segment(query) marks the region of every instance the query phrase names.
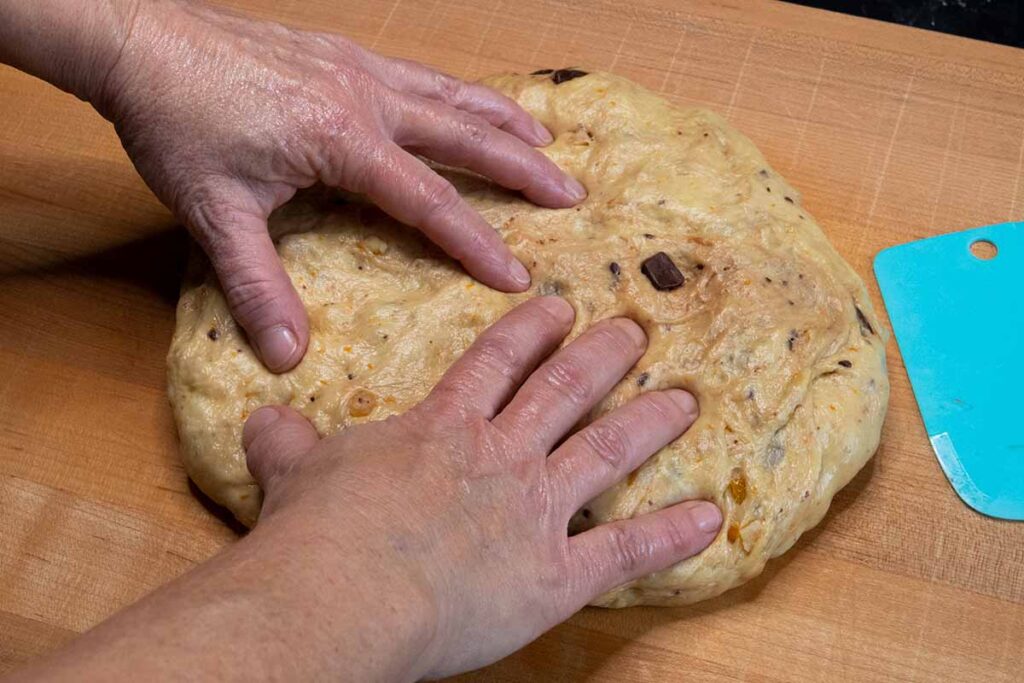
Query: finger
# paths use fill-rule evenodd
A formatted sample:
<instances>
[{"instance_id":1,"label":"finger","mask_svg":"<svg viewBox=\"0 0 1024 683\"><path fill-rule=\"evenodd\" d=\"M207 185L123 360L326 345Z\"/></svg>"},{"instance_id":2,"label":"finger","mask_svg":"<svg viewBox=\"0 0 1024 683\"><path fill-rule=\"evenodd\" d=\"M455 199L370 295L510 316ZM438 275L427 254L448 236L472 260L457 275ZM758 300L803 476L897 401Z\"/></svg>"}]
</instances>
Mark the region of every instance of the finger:
<instances>
[{"instance_id":1,"label":"finger","mask_svg":"<svg viewBox=\"0 0 1024 683\"><path fill-rule=\"evenodd\" d=\"M506 188L520 191L535 204L555 208L568 208L586 198L586 191L580 183L566 174L546 156L518 138L491 125L481 117L452 109L447 106L421 98L409 98L394 133L396 142L403 147L447 165L467 168L490 178Z\"/></svg>"},{"instance_id":2,"label":"finger","mask_svg":"<svg viewBox=\"0 0 1024 683\"><path fill-rule=\"evenodd\" d=\"M266 490L276 477L286 472L301 457L315 446L319 438L313 426L302 416L292 409L284 406L265 406L251 413L244 426L242 439L248 468L261 487Z\"/></svg>"},{"instance_id":3,"label":"finger","mask_svg":"<svg viewBox=\"0 0 1024 683\"><path fill-rule=\"evenodd\" d=\"M309 336L308 318L303 304L282 265L268 232L265 219L250 213L228 209L195 211L191 220L193 231L209 256L224 290L227 302L236 321L242 326L257 354L269 370L279 373L292 369L304 355Z\"/></svg>"},{"instance_id":4,"label":"finger","mask_svg":"<svg viewBox=\"0 0 1024 683\"><path fill-rule=\"evenodd\" d=\"M390 59L381 57L375 70L379 78L393 89L438 101L447 105L479 116L493 126L501 129L534 146L546 146L553 141L551 133L513 100L486 86L466 82L418 63L401 59Z\"/></svg>"},{"instance_id":5,"label":"finger","mask_svg":"<svg viewBox=\"0 0 1024 683\"><path fill-rule=\"evenodd\" d=\"M465 353L454 363L424 402L427 405L457 406L463 413L491 419L509 399L525 378L561 341L571 328L575 313L568 303L557 297L538 297L522 303L481 334Z\"/></svg>"},{"instance_id":6,"label":"finger","mask_svg":"<svg viewBox=\"0 0 1024 683\"><path fill-rule=\"evenodd\" d=\"M613 387L641 356L646 346L646 338L641 328L630 319L616 318L599 323L557 353L528 378L504 411L493 420L494 424L508 434L522 434L524 438L547 452Z\"/></svg>"},{"instance_id":7,"label":"finger","mask_svg":"<svg viewBox=\"0 0 1024 683\"><path fill-rule=\"evenodd\" d=\"M587 502L626 476L654 453L677 438L688 429L698 416L698 406L693 396L685 391L673 389L668 391L646 393L601 418L572 436L552 454L548 461L549 469L557 490L563 493L570 514Z\"/></svg>"},{"instance_id":8,"label":"finger","mask_svg":"<svg viewBox=\"0 0 1024 683\"><path fill-rule=\"evenodd\" d=\"M514 257L497 232L460 197L454 186L413 156L393 143L387 142L391 146L363 171L362 187L352 188L365 194L382 209L396 219L421 230L429 239L462 264L471 275L485 284L500 290L514 292L523 291L529 287L530 277L524 266Z\"/></svg>"},{"instance_id":9,"label":"finger","mask_svg":"<svg viewBox=\"0 0 1024 683\"><path fill-rule=\"evenodd\" d=\"M579 586L580 593L577 597L581 607L596 596L624 583L666 568L701 552L717 537L722 521L721 513L714 504L704 501L687 501L662 510L631 519L604 524L569 539L570 569L577 579L571 583Z\"/></svg>"}]
</instances>

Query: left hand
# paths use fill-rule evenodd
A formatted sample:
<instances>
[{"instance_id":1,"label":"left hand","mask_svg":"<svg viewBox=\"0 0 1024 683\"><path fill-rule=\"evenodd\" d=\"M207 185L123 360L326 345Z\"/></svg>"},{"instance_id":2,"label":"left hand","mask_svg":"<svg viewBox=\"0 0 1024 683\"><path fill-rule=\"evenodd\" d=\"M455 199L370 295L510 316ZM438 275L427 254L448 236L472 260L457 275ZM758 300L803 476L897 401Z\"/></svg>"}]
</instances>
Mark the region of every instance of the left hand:
<instances>
[{"instance_id":1,"label":"left hand","mask_svg":"<svg viewBox=\"0 0 1024 683\"><path fill-rule=\"evenodd\" d=\"M93 104L114 122L127 152L148 184L187 226L210 257L232 311L266 366L275 373L288 370L302 359L308 340L308 320L301 301L279 260L266 228L267 216L300 189L318 182L365 194L393 217L419 229L484 283L506 292L528 289L530 277L490 225L460 197L452 185L414 156L419 153L445 164L470 168L544 206L564 208L583 200L585 189L534 148L551 142L550 133L510 99L484 86L469 84L419 64L380 56L339 35L300 31L219 11L181 0L138 1L127 40Z\"/></svg>"}]
</instances>

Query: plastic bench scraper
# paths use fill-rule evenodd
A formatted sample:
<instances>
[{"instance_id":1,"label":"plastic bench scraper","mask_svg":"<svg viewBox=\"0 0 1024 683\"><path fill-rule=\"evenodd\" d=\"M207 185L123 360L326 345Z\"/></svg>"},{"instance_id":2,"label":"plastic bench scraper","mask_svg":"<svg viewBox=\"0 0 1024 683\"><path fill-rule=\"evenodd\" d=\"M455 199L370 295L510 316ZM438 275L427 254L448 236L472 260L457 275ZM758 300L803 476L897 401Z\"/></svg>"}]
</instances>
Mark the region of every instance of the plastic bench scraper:
<instances>
[{"instance_id":1,"label":"plastic bench scraper","mask_svg":"<svg viewBox=\"0 0 1024 683\"><path fill-rule=\"evenodd\" d=\"M1007 223L931 238L886 249L876 256L874 268L931 444L944 473L959 496L975 510L998 519L1024 520L1024 353L1024 223Z\"/></svg>"}]
</instances>

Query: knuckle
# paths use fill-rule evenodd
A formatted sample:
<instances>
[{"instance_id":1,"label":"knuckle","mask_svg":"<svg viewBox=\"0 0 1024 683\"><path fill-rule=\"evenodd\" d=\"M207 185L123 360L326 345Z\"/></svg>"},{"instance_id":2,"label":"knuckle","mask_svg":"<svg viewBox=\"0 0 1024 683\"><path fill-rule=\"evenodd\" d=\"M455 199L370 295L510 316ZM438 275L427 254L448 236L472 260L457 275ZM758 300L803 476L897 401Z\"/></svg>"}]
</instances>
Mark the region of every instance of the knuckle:
<instances>
[{"instance_id":1,"label":"knuckle","mask_svg":"<svg viewBox=\"0 0 1024 683\"><path fill-rule=\"evenodd\" d=\"M619 422L606 419L592 425L581 432L581 436L589 450L614 471L619 471L624 468L628 461L632 448L631 440L625 427Z\"/></svg>"},{"instance_id":2,"label":"knuckle","mask_svg":"<svg viewBox=\"0 0 1024 683\"><path fill-rule=\"evenodd\" d=\"M452 420L463 425L470 417L472 413L471 406L467 405L468 396L472 396L474 387L471 381L465 378L453 378L453 380L435 388L430 397L431 417L427 424L435 425L438 417L442 423Z\"/></svg>"},{"instance_id":3,"label":"knuckle","mask_svg":"<svg viewBox=\"0 0 1024 683\"><path fill-rule=\"evenodd\" d=\"M250 320L270 317L272 312L279 309L283 303L281 295L275 291L274 282L272 278L261 275L255 266L243 266L237 269L242 273L224 278L224 286L225 296L230 307L238 317ZM229 264L228 268L238 268Z\"/></svg>"},{"instance_id":4,"label":"knuckle","mask_svg":"<svg viewBox=\"0 0 1024 683\"><path fill-rule=\"evenodd\" d=\"M626 575L632 575L643 568L650 553L649 543L643 534L637 531L633 525L627 523L610 527L609 530L611 551L614 564L616 568Z\"/></svg>"},{"instance_id":5,"label":"knuckle","mask_svg":"<svg viewBox=\"0 0 1024 683\"><path fill-rule=\"evenodd\" d=\"M677 556L688 556L693 552L694 540L698 535L693 521L687 516L683 518L670 518L664 526L664 536L669 546Z\"/></svg>"},{"instance_id":6,"label":"knuckle","mask_svg":"<svg viewBox=\"0 0 1024 683\"><path fill-rule=\"evenodd\" d=\"M470 115L457 116L455 123L455 131L456 140L461 147L473 149L485 146L488 142L490 137L487 124L477 117Z\"/></svg>"},{"instance_id":7,"label":"knuckle","mask_svg":"<svg viewBox=\"0 0 1024 683\"><path fill-rule=\"evenodd\" d=\"M454 257L460 260L471 254L479 256L484 255L493 259L494 246L488 240L486 233L478 229L468 228L460 234L459 244L454 251L459 253L452 253Z\"/></svg>"},{"instance_id":8,"label":"knuckle","mask_svg":"<svg viewBox=\"0 0 1024 683\"><path fill-rule=\"evenodd\" d=\"M593 330L593 340L596 345L618 354L633 356L638 348L637 339L620 324L609 322L598 327Z\"/></svg>"},{"instance_id":9,"label":"knuckle","mask_svg":"<svg viewBox=\"0 0 1024 683\"><path fill-rule=\"evenodd\" d=\"M650 392L643 396L644 405L643 406L644 410L649 413L658 420L668 422L674 424L681 422L684 417L684 413L682 409L676 402L659 392Z\"/></svg>"},{"instance_id":10,"label":"knuckle","mask_svg":"<svg viewBox=\"0 0 1024 683\"><path fill-rule=\"evenodd\" d=\"M465 92L466 84L460 80L449 75L437 72L434 77L436 90L440 99L444 102L450 105L456 105L462 102Z\"/></svg>"},{"instance_id":11,"label":"knuckle","mask_svg":"<svg viewBox=\"0 0 1024 683\"><path fill-rule=\"evenodd\" d=\"M488 91L491 97L495 97L496 101L495 105L489 108L489 115L497 127L501 128L511 123L517 119L521 113L525 114L513 100L504 95L495 93L495 91Z\"/></svg>"},{"instance_id":12,"label":"knuckle","mask_svg":"<svg viewBox=\"0 0 1024 683\"><path fill-rule=\"evenodd\" d=\"M567 359L557 359L550 362L543 374L543 379L546 385L556 392L560 397L575 406L582 406L588 401L593 391L593 383L588 373L575 362Z\"/></svg>"},{"instance_id":13,"label":"knuckle","mask_svg":"<svg viewBox=\"0 0 1024 683\"><path fill-rule=\"evenodd\" d=\"M494 333L481 338L477 344L476 355L476 364L480 369L495 370L506 376L510 375L518 360L516 341L507 335L499 333Z\"/></svg>"},{"instance_id":14,"label":"knuckle","mask_svg":"<svg viewBox=\"0 0 1024 683\"><path fill-rule=\"evenodd\" d=\"M386 182L393 182L395 171L391 158L380 152L388 148L390 141L378 131L368 126L361 126L357 136L347 138L342 144L331 145L328 162L322 173L324 183L342 186L348 190L359 193L367 193Z\"/></svg>"},{"instance_id":15,"label":"knuckle","mask_svg":"<svg viewBox=\"0 0 1024 683\"><path fill-rule=\"evenodd\" d=\"M566 320L565 316L561 316L545 306L537 305L537 299L532 299L529 304L528 313L524 318L530 322L531 327L538 334L544 334L552 330L556 330L560 331L564 330L566 324ZM571 318L569 322L573 322L575 317L575 311L570 304L563 299L567 307L572 309L569 314Z\"/></svg>"},{"instance_id":16,"label":"knuckle","mask_svg":"<svg viewBox=\"0 0 1024 683\"><path fill-rule=\"evenodd\" d=\"M208 248L221 247L230 242L228 238L235 218L235 210L224 202L217 199L218 193L215 189L200 188L180 198L182 218L203 245Z\"/></svg>"},{"instance_id":17,"label":"knuckle","mask_svg":"<svg viewBox=\"0 0 1024 683\"><path fill-rule=\"evenodd\" d=\"M425 190L424 199L424 222L428 223L442 219L454 213L462 201L457 191L452 184L442 179L438 175L438 180Z\"/></svg>"}]
</instances>

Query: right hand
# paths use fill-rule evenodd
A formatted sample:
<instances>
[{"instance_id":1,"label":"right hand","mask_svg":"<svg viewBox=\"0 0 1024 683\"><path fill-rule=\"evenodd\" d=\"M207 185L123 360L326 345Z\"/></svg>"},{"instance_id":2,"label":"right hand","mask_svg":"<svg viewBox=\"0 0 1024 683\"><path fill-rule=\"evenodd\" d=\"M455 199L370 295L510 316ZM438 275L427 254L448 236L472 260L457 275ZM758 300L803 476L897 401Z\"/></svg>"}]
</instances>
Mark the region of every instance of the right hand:
<instances>
[{"instance_id":1,"label":"right hand","mask_svg":"<svg viewBox=\"0 0 1024 683\"><path fill-rule=\"evenodd\" d=\"M692 500L568 537L570 515L682 434L699 415L695 399L681 389L647 392L566 438L573 428L640 358L647 344L642 328L628 318L602 321L561 350L555 351L573 325L574 311L564 300L547 296L526 301L481 335L420 405L400 416L348 428L324 440L300 414L286 407L265 407L251 414L243 433L249 467L266 494L260 520L250 539L269 552L316 559L319 573L369 596L401 596L386 607L346 607L354 613L324 605L343 631L324 635L334 644L351 642L352 632L389 635L396 642L416 624L409 641L390 643L382 657L410 678L447 675L482 666L516 650L613 587L670 566L704 549L718 534L722 515L713 503ZM298 589L329 600L331 586L297 585Z\"/></svg>"},{"instance_id":2,"label":"right hand","mask_svg":"<svg viewBox=\"0 0 1024 683\"><path fill-rule=\"evenodd\" d=\"M277 373L292 369L303 356L308 342L308 319L301 301L280 262L266 228L267 216L301 189L317 182L365 194L393 217L419 229L485 284L506 291L523 291L529 287L530 276L484 219L459 197L453 186L415 157L414 152L445 164L470 168L546 207L567 208L583 199L586 191L532 146L549 144L552 135L510 99L486 87L466 83L416 63L380 56L339 35L300 31L177 0L137 1L124 45L93 102L115 125L127 152L146 182L186 225L212 260L232 311L266 366Z\"/></svg>"}]
</instances>

